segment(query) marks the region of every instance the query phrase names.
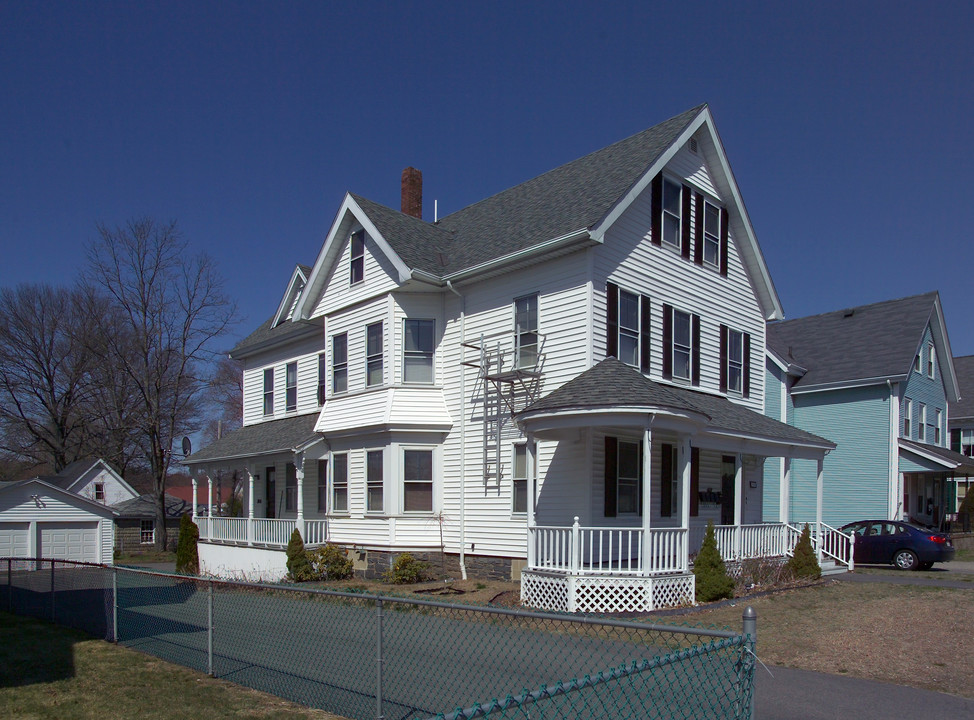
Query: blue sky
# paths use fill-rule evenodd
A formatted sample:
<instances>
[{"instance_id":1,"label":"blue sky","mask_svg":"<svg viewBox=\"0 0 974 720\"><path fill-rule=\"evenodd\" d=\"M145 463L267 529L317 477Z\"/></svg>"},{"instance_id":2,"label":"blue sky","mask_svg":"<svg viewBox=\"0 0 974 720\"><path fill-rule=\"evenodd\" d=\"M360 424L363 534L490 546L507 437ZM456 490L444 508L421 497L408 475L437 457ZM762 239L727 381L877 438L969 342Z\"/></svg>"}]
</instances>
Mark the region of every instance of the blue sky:
<instances>
[{"instance_id":1,"label":"blue sky","mask_svg":"<svg viewBox=\"0 0 974 720\"><path fill-rule=\"evenodd\" d=\"M98 222L116 225L143 215L177 222L192 246L212 253L245 317L237 336L245 334L274 312L295 263L312 263L347 189L398 209L400 170L410 164L423 170L426 219L437 199L441 216L655 124L701 102L709 103L788 318L934 290L941 292L954 355L974 354L974 313L970 312L973 145L970 134L974 95L973 6L969 3L593 3L59 2L0 2L0 286L28 282L71 283Z\"/></svg>"}]
</instances>

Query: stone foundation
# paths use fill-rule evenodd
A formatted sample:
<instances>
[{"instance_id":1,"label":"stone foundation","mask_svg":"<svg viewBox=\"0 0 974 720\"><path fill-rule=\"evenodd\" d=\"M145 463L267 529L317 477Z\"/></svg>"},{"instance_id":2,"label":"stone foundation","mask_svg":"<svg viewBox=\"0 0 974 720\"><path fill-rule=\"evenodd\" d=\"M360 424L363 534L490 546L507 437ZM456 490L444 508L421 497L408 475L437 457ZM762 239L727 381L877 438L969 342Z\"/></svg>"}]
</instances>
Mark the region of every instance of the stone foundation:
<instances>
[{"instance_id":1,"label":"stone foundation","mask_svg":"<svg viewBox=\"0 0 974 720\"><path fill-rule=\"evenodd\" d=\"M466 555L465 559L468 578L507 581L519 579L521 569L525 563L524 559L474 555ZM355 576L366 579L381 579L383 575L391 570L396 559L403 553L377 550L357 550L348 548L349 556L353 561ZM435 551L412 551L408 553L416 559L428 564L428 574L436 580L459 579L461 575L458 554Z\"/></svg>"}]
</instances>

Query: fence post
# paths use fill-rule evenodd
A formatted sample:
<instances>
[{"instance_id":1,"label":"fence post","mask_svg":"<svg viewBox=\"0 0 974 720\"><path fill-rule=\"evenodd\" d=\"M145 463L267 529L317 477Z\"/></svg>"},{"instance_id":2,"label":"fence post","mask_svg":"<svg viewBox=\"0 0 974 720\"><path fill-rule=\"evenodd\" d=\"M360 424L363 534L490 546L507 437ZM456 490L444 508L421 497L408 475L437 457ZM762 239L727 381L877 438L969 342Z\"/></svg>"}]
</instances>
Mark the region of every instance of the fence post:
<instances>
[{"instance_id":1,"label":"fence post","mask_svg":"<svg viewBox=\"0 0 974 720\"><path fill-rule=\"evenodd\" d=\"M117 572L117 568L113 566L112 569L112 588L113 602L112 622L113 642L118 645L118 595Z\"/></svg>"},{"instance_id":2,"label":"fence post","mask_svg":"<svg viewBox=\"0 0 974 720\"><path fill-rule=\"evenodd\" d=\"M747 606L743 612L742 618L743 622L742 632L745 637L745 653L750 653L752 657L746 659L745 668L750 668L748 682L750 686L746 698L746 704L743 717L753 720L755 716L754 710L755 674L757 630L757 614L752 606ZM746 679L742 677L742 682Z\"/></svg>"},{"instance_id":3,"label":"fence post","mask_svg":"<svg viewBox=\"0 0 974 720\"><path fill-rule=\"evenodd\" d=\"M51 603L51 622L56 624L55 601L55 562L52 558L51 563L51 581L50 585Z\"/></svg>"},{"instance_id":4,"label":"fence post","mask_svg":"<svg viewBox=\"0 0 974 720\"><path fill-rule=\"evenodd\" d=\"M207 649L208 657L207 672L209 676L213 677L213 584L213 580L208 580L208 589L207 608L208 612L207 625Z\"/></svg>"},{"instance_id":5,"label":"fence post","mask_svg":"<svg viewBox=\"0 0 974 720\"><path fill-rule=\"evenodd\" d=\"M381 598L376 598L377 618L377 667L376 714L377 720L383 720L382 694L383 688L383 602Z\"/></svg>"},{"instance_id":6,"label":"fence post","mask_svg":"<svg viewBox=\"0 0 974 720\"><path fill-rule=\"evenodd\" d=\"M7 574L8 598L8 612L13 613L13 604L12 597L13 599L12 577L12 558L7 558L8 571Z\"/></svg>"}]
</instances>

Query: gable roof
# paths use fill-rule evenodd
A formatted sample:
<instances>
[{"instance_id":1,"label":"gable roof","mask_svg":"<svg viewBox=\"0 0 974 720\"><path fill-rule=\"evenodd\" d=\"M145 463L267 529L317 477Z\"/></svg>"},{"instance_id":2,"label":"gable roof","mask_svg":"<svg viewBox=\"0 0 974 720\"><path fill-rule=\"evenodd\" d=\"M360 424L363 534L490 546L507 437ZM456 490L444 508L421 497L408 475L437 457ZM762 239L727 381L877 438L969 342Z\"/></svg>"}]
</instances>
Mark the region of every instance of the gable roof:
<instances>
[{"instance_id":1,"label":"gable roof","mask_svg":"<svg viewBox=\"0 0 974 720\"><path fill-rule=\"evenodd\" d=\"M105 517L112 517L118 514L114 509L102 503L64 489L50 482L44 478L36 477L31 479L16 481L0 482L0 493L13 490L15 488L31 485L36 485L55 495L64 496L70 504L79 502L91 509L92 511Z\"/></svg>"},{"instance_id":2,"label":"gable roof","mask_svg":"<svg viewBox=\"0 0 974 720\"><path fill-rule=\"evenodd\" d=\"M133 496L138 494L106 461L101 458L75 460L55 475L41 476L41 479L62 489L70 491L73 486L87 474L99 466L112 475L118 483L131 492Z\"/></svg>"},{"instance_id":3,"label":"gable roof","mask_svg":"<svg viewBox=\"0 0 974 720\"><path fill-rule=\"evenodd\" d=\"M443 283L484 272L486 267L514 261L532 252L552 252L556 246L582 242L600 242L606 230L691 136L703 127L708 163L717 166L715 181L727 201L736 242L766 318L782 317L780 304L707 106L702 104L637 134L589 154L451 214L434 223L427 223L349 192L332 225L295 312L304 318L310 315L312 299L319 294L350 228L362 224L399 272L401 283L410 277Z\"/></svg>"},{"instance_id":4,"label":"gable roof","mask_svg":"<svg viewBox=\"0 0 974 720\"><path fill-rule=\"evenodd\" d=\"M273 318L272 323L275 326L288 319L301 291L302 291L310 274L311 268L305 265L298 264L293 272L286 291Z\"/></svg>"},{"instance_id":5,"label":"gable roof","mask_svg":"<svg viewBox=\"0 0 974 720\"><path fill-rule=\"evenodd\" d=\"M960 398L949 403L949 420L952 425L955 420L974 418L974 355L953 358L953 363L958 382L958 387Z\"/></svg>"},{"instance_id":6,"label":"gable roof","mask_svg":"<svg viewBox=\"0 0 974 720\"><path fill-rule=\"evenodd\" d=\"M823 438L778 421L722 397L690 389L662 384L645 377L642 373L610 356L519 413L518 418L546 412L576 410L628 408L650 412L656 409L666 409L695 415L704 419L706 430L714 432L728 432L747 437L758 437L775 442L782 442L834 450L835 444Z\"/></svg>"},{"instance_id":7,"label":"gable roof","mask_svg":"<svg viewBox=\"0 0 974 720\"><path fill-rule=\"evenodd\" d=\"M770 323L767 327L767 341L770 348L781 358L806 369L806 373L795 382L793 393L841 387L884 383L888 380L901 381L908 377L928 323L933 333L940 361L941 372L949 397L956 387L956 379L950 362L949 347L938 292L928 293L791 320Z\"/></svg>"},{"instance_id":8,"label":"gable roof","mask_svg":"<svg viewBox=\"0 0 974 720\"><path fill-rule=\"evenodd\" d=\"M321 318L306 320L295 320L274 325L275 315L266 320L255 330L236 345L229 353L233 359L240 359L282 342L291 342L314 336L323 333L323 324Z\"/></svg>"},{"instance_id":9,"label":"gable roof","mask_svg":"<svg viewBox=\"0 0 974 720\"><path fill-rule=\"evenodd\" d=\"M154 494L148 493L117 504L113 506L120 519L131 518L156 518L156 500ZM167 518L179 519L182 515L192 513L192 504L166 493L165 498L165 510Z\"/></svg>"}]
</instances>

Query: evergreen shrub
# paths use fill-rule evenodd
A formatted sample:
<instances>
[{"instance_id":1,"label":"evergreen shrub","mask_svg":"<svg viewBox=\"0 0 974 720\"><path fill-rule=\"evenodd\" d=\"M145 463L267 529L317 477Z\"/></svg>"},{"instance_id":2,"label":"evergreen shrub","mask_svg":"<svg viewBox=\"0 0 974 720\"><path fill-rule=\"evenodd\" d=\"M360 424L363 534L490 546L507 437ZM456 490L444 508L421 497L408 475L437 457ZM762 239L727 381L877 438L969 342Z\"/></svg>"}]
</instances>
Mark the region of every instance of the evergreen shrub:
<instances>
[{"instance_id":1,"label":"evergreen shrub","mask_svg":"<svg viewBox=\"0 0 974 720\"><path fill-rule=\"evenodd\" d=\"M786 565L796 579L818 579L821 575L821 569L812 546L809 526L806 522L803 529L799 540L794 549L793 555L789 559Z\"/></svg>"},{"instance_id":2,"label":"evergreen shrub","mask_svg":"<svg viewBox=\"0 0 974 720\"><path fill-rule=\"evenodd\" d=\"M290 579L296 582L308 581L314 579L312 567L305 549L304 544L299 531L295 528L288 543L286 551L287 559L286 564Z\"/></svg>"},{"instance_id":3,"label":"evergreen shrub","mask_svg":"<svg viewBox=\"0 0 974 720\"><path fill-rule=\"evenodd\" d=\"M197 575L199 571L198 543L199 537L199 527L194 523L189 515L183 515L180 521L180 527L177 545L176 560L176 573Z\"/></svg>"},{"instance_id":4,"label":"evergreen shrub","mask_svg":"<svg viewBox=\"0 0 974 720\"><path fill-rule=\"evenodd\" d=\"M717 548L713 523L709 521L707 527L705 537L700 551L694 561L693 571L696 577L695 582L695 593L697 601L707 602L719 599L733 597L735 582L727 573L725 564Z\"/></svg>"}]
</instances>

